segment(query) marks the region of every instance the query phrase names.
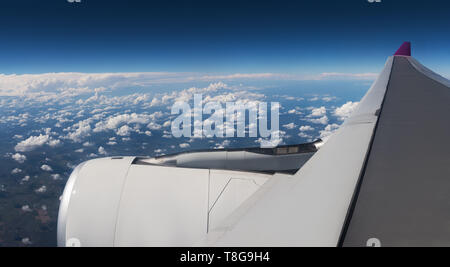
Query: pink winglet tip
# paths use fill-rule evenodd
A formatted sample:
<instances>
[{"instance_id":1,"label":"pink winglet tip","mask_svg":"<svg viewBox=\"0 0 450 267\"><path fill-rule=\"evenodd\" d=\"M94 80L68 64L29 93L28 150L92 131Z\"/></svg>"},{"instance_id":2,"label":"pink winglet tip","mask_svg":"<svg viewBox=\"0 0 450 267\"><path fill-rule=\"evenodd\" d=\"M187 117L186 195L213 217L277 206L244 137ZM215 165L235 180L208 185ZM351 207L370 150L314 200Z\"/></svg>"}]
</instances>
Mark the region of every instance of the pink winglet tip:
<instances>
[{"instance_id":1,"label":"pink winglet tip","mask_svg":"<svg viewBox=\"0 0 450 267\"><path fill-rule=\"evenodd\" d=\"M411 56L411 43L409 42L404 42L401 46L396 52L394 55L395 56Z\"/></svg>"}]
</instances>

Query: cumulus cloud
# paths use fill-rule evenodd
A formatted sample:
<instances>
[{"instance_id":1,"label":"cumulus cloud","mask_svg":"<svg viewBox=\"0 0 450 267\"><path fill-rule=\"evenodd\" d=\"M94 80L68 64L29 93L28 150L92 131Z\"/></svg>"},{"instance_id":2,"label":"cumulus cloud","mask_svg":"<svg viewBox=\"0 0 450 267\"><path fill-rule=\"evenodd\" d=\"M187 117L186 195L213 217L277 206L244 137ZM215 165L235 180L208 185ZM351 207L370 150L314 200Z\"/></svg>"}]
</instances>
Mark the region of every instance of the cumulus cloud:
<instances>
[{"instance_id":1,"label":"cumulus cloud","mask_svg":"<svg viewBox=\"0 0 450 267\"><path fill-rule=\"evenodd\" d=\"M21 183L24 183L29 181L30 180L30 176L26 175L28 176L25 176L25 177L21 179Z\"/></svg>"},{"instance_id":2,"label":"cumulus cloud","mask_svg":"<svg viewBox=\"0 0 450 267\"><path fill-rule=\"evenodd\" d=\"M229 139L224 140L222 143L219 143L215 144L214 150L215 149L222 149L229 146L231 142Z\"/></svg>"},{"instance_id":3,"label":"cumulus cloud","mask_svg":"<svg viewBox=\"0 0 450 267\"><path fill-rule=\"evenodd\" d=\"M261 147L268 148L272 148L282 144L283 143L283 139L282 138L274 139L268 139L258 138L255 142L260 144Z\"/></svg>"},{"instance_id":4,"label":"cumulus cloud","mask_svg":"<svg viewBox=\"0 0 450 267\"><path fill-rule=\"evenodd\" d=\"M302 115L302 111L301 113L300 108L294 108L296 109L292 109L287 112L289 114L291 114Z\"/></svg>"},{"instance_id":5,"label":"cumulus cloud","mask_svg":"<svg viewBox=\"0 0 450 267\"><path fill-rule=\"evenodd\" d=\"M321 99L326 102L330 102L337 99L336 97L332 96L326 96Z\"/></svg>"},{"instance_id":6,"label":"cumulus cloud","mask_svg":"<svg viewBox=\"0 0 450 267\"><path fill-rule=\"evenodd\" d=\"M326 108L323 106L318 108L313 108L311 111L310 117L320 117L326 115Z\"/></svg>"},{"instance_id":7,"label":"cumulus cloud","mask_svg":"<svg viewBox=\"0 0 450 267\"><path fill-rule=\"evenodd\" d=\"M116 134L120 136L129 136L132 129L127 125L125 125L121 127L117 130Z\"/></svg>"},{"instance_id":8,"label":"cumulus cloud","mask_svg":"<svg viewBox=\"0 0 450 267\"><path fill-rule=\"evenodd\" d=\"M61 179L61 175L59 174L51 174L52 179L55 180L60 180Z\"/></svg>"},{"instance_id":9,"label":"cumulus cloud","mask_svg":"<svg viewBox=\"0 0 450 267\"><path fill-rule=\"evenodd\" d=\"M163 127L159 124L154 122L152 122L148 124L147 127L148 128L151 130L159 130Z\"/></svg>"},{"instance_id":10,"label":"cumulus cloud","mask_svg":"<svg viewBox=\"0 0 450 267\"><path fill-rule=\"evenodd\" d=\"M38 147L42 146L47 143L48 143L50 137L48 135L44 135L40 134L39 136L32 136L25 140L20 142L15 146L15 150L17 151L24 152L33 150Z\"/></svg>"},{"instance_id":11,"label":"cumulus cloud","mask_svg":"<svg viewBox=\"0 0 450 267\"><path fill-rule=\"evenodd\" d=\"M34 191L37 193L45 193L47 191L47 187L44 185Z\"/></svg>"},{"instance_id":12,"label":"cumulus cloud","mask_svg":"<svg viewBox=\"0 0 450 267\"><path fill-rule=\"evenodd\" d=\"M32 210L29 205L23 205L21 208L22 211L25 212L32 212Z\"/></svg>"},{"instance_id":13,"label":"cumulus cloud","mask_svg":"<svg viewBox=\"0 0 450 267\"><path fill-rule=\"evenodd\" d=\"M31 136L27 139L20 142L15 146L15 150L18 152L26 152L31 151L35 149L44 145L55 146L60 144L60 140L54 139L48 135L44 135L40 134L39 136Z\"/></svg>"},{"instance_id":14,"label":"cumulus cloud","mask_svg":"<svg viewBox=\"0 0 450 267\"><path fill-rule=\"evenodd\" d=\"M289 129L294 129L297 125L291 122L291 123L283 125L284 128Z\"/></svg>"},{"instance_id":15,"label":"cumulus cloud","mask_svg":"<svg viewBox=\"0 0 450 267\"><path fill-rule=\"evenodd\" d=\"M69 127L64 130L69 131L69 132L65 138L70 139L75 142L81 142L85 137L90 136L91 131L92 131L90 123L92 122L92 119L86 119L88 120L83 120L76 123L70 127Z\"/></svg>"},{"instance_id":16,"label":"cumulus cloud","mask_svg":"<svg viewBox=\"0 0 450 267\"><path fill-rule=\"evenodd\" d=\"M22 172L22 170L18 168L14 168L11 172L11 174L17 174Z\"/></svg>"},{"instance_id":17,"label":"cumulus cloud","mask_svg":"<svg viewBox=\"0 0 450 267\"><path fill-rule=\"evenodd\" d=\"M302 132L309 131L313 131L314 129L314 128L308 125L304 126L299 127L299 130Z\"/></svg>"},{"instance_id":18,"label":"cumulus cloud","mask_svg":"<svg viewBox=\"0 0 450 267\"><path fill-rule=\"evenodd\" d=\"M298 135L299 136L303 138L307 138L311 139L313 136L304 132L299 132Z\"/></svg>"},{"instance_id":19,"label":"cumulus cloud","mask_svg":"<svg viewBox=\"0 0 450 267\"><path fill-rule=\"evenodd\" d=\"M321 124L325 125L328 124L329 119L328 118L325 114L324 116L323 116L319 118L314 118L308 119L309 122L317 124Z\"/></svg>"},{"instance_id":20,"label":"cumulus cloud","mask_svg":"<svg viewBox=\"0 0 450 267\"><path fill-rule=\"evenodd\" d=\"M32 243L30 239L31 238L25 237L27 238L22 238L22 240L21 240L24 245L32 245Z\"/></svg>"},{"instance_id":21,"label":"cumulus cloud","mask_svg":"<svg viewBox=\"0 0 450 267\"><path fill-rule=\"evenodd\" d=\"M95 145L93 143L86 141L88 142L84 142L83 145L85 147L89 147Z\"/></svg>"},{"instance_id":22,"label":"cumulus cloud","mask_svg":"<svg viewBox=\"0 0 450 267\"><path fill-rule=\"evenodd\" d=\"M360 102L356 102L348 101L348 102L342 105L342 106L335 109L333 114L340 120L344 120L350 116L352 112L356 109L359 103Z\"/></svg>"},{"instance_id":23,"label":"cumulus cloud","mask_svg":"<svg viewBox=\"0 0 450 267\"><path fill-rule=\"evenodd\" d=\"M15 154L14 154L10 157L13 157L11 158L20 163L24 163L27 158L25 157L27 156L17 153Z\"/></svg>"},{"instance_id":24,"label":"cumulus cloud","mask_svg":"<svg viewBox=\"0 0 450 267\"><path fill-rule=\"evenodd\" d=\"M179 147L182 148L186 148L190 147L190 144L186 143L179 144Z\"/></svg>"},{"instance_id":25,"label":"cumulus cloud","mask_svg":"<svg viewBox=\"0 0 450 267\"><path fill-rule=\"evenodd\" d=\"M162 116L162 112L156 112L152 114L139 114L135 113L129 114L122 114L114 116L111 116L106 119L95 124L94 132L100 132L110 130L115 130L124 125L135 124L148 124L152 122L158 117ZM121 132L118 132L119 135L124 134L129 134L129 127L124 127Z\"/></svg>"},{"instance_id":26,"label":"cumulus cloud","mask_svg":"<svg viewBox=\"0 0 450 267\"><path fill-rule=\"evenodd\" d=\"M105 149L103 148L105 147L100 146L98 149L98 153L101 155L106 155L107 153Z\"/></svg>"},{"instance_id":27,"label":"cumulus cloud","mask_svg":"<svg viewBox=\"0 0 450 267\"><path fill-rule=\"evenodd\" d=\"M54 170L48 165L45 164L41 166L41 169L44 171L50 172Z\"/></svg>"},{"instance_id":28,"label":"cumulus cloud","mask_svg":"<svg viewBox=\"0 0 450 267\"><path fill-rule=\"evenodd\" d=\"M61 143L62 142L58 139L51 139L50 141L49 139L48 145L51 147L55 147L60 145Z\"/></svg>"},{"instance_id":29,"label":"cumulus cloud","mask_svg":"<svg viewBox=\"0 0 450 267\"><path fill-rule=\"evenodd\" d=\"M320 131L320 138L324 140L327 140L339 127L339 125L337 124L328 124L324 129Z\"/></svg>"}]
</instances>

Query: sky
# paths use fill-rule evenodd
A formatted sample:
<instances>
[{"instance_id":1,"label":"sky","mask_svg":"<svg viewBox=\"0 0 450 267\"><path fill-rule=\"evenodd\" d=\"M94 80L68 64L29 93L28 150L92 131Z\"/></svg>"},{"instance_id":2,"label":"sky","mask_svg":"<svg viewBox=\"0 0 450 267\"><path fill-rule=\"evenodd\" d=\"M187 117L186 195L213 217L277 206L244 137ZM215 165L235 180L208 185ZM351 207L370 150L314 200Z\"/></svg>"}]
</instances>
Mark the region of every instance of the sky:
<instances>
[{"instance_id":1,"label":"sky","mask_svg":"<svg viewBox=\"0 0 450 267\"><path fill-rule=\"evenodd\" d=\"M107 72L164 72L249 73L317 74L327 72L354 73L379 73L386 59L405 41L412 41L413 55L423 63L439 73L446 75L450 74L450 3L446 1L431 0L427 1L384 0L380 3L370 3L366 0L276 1L193 1L83 0L79 3L70 3L66 0L17 0L0 2L0 74L13 74L67 72L100 73Z\"/></svg>"}]
</instances>

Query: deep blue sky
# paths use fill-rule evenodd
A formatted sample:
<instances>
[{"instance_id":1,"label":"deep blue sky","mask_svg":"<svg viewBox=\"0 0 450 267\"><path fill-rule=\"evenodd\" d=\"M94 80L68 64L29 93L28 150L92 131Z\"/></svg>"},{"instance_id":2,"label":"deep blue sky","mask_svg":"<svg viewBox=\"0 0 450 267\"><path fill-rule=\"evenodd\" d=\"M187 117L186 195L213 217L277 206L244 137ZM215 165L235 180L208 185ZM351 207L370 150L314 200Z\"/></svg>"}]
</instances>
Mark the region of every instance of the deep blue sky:
<instances>
[{"instance_id":1,"label":"deep blue sky","mask_svg":"<svg viewBox=\"0 0 450 267\"><path fill-rule=\"evenodd\" d=\"M241 1L226 0L194 1L83 0L80 4L69 3L65 0L10 0L0 2L0 73L84 72L123 72L146 71L245 73L267 72L290 73L351 72L378 72L388 55L392 54L403 41L408 40L413 42L413 55L431 68L443 74L450 74L450 1L424 0L419 1L403 0L384 0L380 3L369 4L367 0Z\"/></svg>"}]
</instances>

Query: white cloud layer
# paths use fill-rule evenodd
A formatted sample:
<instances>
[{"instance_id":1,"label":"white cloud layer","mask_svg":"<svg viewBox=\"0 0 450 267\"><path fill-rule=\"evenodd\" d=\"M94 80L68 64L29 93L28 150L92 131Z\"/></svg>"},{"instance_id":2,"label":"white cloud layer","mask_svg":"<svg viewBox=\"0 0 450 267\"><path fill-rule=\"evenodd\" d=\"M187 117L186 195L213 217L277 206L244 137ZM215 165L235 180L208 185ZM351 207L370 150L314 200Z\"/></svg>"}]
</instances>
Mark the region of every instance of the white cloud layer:
<instances>
[{"instance_id":1,"label":"white cloud layer","mask_svg":"<svg viewBox=\"0 0 450 267\"><path fill-rule=\"evenodd\" d=\"M220 80L242 80L255 79L290 80L317 80L340 79L365 80L373 80L377 77L377 73L345 73L331 72L312 75L269 73L249 73L219 74L215 75L200 73L182 73L160 72L143 72L139 73L55 73L33 74L0 74L0 96L30 96L42 98L52 97L54 94L58 94L62 97L66 97L80 95L108 90L117 90L125 88L131 85L135 87L143 87L156 84L178 83L198 81L207 81L212 82Z\"/></svg>"}]
</instances>

